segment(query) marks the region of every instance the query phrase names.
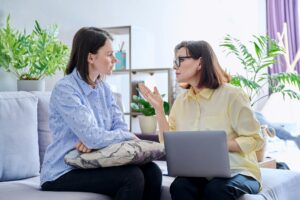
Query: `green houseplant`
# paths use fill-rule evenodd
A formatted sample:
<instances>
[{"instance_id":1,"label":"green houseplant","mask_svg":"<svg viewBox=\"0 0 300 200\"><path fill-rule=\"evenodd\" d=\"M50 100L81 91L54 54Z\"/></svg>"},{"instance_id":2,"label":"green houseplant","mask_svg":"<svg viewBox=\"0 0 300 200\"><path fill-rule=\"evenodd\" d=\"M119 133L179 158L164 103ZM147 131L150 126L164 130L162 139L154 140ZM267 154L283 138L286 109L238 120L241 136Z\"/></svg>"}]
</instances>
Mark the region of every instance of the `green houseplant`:
<instances>
[{"instance_id":1,"label":"green houseplant","mask_svg":"<svg viewBox=\"0 0 300 200\"><path fill-rule=\"evenodd\" d=\"M10 16L8 16L6 20L6 25L0 28L0 66L5 71L13 73L19 80L41 80L47 76L50 76L54 74L58 71L64 70L66 65L69 53L69 49L66 45L59 41L57 37L58 33L58 27L54 25L44 29L40 25L36 20L32 33L27 34L25 31L21 32L12 28L10 24Z\"/></svg>"},{"instance_id":2,"label":"green houseplant","mask_svg":"<svg viewBox=\"0 0 300 200\"><path fill-rule=\"evenodd\" d=\"M131 105L132 110L136 112L141 113L145 116L151 116L155 115L155 110L150 103L143 98L135 95L134 94ZM164 101L163 104L164 110L166 115L168 115L169 114L170 106L168 102ZM164 96L163 94L162 97Z\"/></svg>"},{"instance_id":3,"label":"green houseplant","mask_svg":"<svg viewBox=\"0 0 300 200\"><path fill-rule=\"evenodd\" d=\"M134 95L132 100L131 107L134 112L137 112L143 114L138 116L139 118L139 122L142 133L154 133L156 130L157 122L155 114L155 110L150 103L143 98L138 96ZM164 110L166 115L168 115L170 110L170 106L168 102L164 101L163 104ZM163 94L162 97L164 96Z\"/></svg>"},{"instance_id":4,"label":"green houseplant","mask_svg":"<svg viewBox=\"0 0 300 200\"><path fill-rule=\"evenodd\" d=\"M278 45L275 40L271 39L267 36L253 36L253 40L250 42L250 46L248 47L238 39L228 35L223 39L225 40L219 46L223 47L227 55L231 54L235 56L239 61L245 71L244 75L240 74L232 75L231 84L235 85L239 87L243 88L250 98L251 104L253 106L258 102L264 98L268 97L270 94L262 95L261 97L255 98L261 93L263 86L268 86L270 93L281 93L283 97L288 96L295 99L300 99L299 89L300 87L300 77L298 74L294 73L283 72L275 74L269 74L267 69L271 67L276 62L276 57L282 54L285 50ZM290 86L293 86L298 89L291 89Z\"/></svg>"}]
</instances>

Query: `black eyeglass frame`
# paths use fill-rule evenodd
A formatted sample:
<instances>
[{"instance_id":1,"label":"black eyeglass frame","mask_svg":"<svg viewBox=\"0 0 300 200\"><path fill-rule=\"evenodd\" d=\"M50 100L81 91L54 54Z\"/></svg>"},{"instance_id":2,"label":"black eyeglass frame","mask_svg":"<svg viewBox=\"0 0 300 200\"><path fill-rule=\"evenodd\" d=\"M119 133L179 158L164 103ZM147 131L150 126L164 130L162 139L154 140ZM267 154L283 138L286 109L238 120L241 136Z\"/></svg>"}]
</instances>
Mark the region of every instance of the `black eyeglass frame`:
<instances>
[{"instance_id":1,"label":"black eyeglass frame","mask_svg":"<svg viewBox=\"0 0 300 200\"><path fill-rule=\"evenodd\" d=\"M177 57L177 58L173 60L174 65L179 68L181 63L182 62L186 59L194 58L191 56L181 56Z\"/></svg>"}]
</instances>

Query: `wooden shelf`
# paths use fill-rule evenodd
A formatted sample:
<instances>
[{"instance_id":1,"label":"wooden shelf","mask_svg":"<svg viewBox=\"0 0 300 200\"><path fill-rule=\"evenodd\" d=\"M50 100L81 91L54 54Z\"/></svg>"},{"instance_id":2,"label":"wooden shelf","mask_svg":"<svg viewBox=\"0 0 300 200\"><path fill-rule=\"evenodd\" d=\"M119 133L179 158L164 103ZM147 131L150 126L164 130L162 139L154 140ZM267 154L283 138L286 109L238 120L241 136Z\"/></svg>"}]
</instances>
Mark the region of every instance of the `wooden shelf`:
<instances>
[{"instance_id":1,"label":"wooden shelf","mask_svg":"<svg viewBox=\"0 0 300 200\"><path fill-rule=\"evenodd\" d=\"M168 101L171 105L173 101L172 78L172 68L154 68L148 67L154 65L152 61L154 53L154 49L151 42L152 40L152 35L147 35L147 31L137 27L127 26L118 26L116 27L101 27L105 30L112 34L114 38L114 43L120 44L124 42L124 50L126 53L126 69L118 70L113 70L112 76L116 75L114 81L110 82L113 86L114 83L116 88L122 87L119 91L116 89L116 92L120 92L125 103L125 107L126 113L123 114L128 118L129 127L130 131L133 131L132 127L134 122L137 122L133 120L138 116L142 114L140 113L132 112L130 106L132 102L132 96L137 93L134 85L139 82L144 82L147 77L151 79L158 78L158 87L161 86L165 89L164 93L168 94ZM113 49L118 49L116 45ZM123 80L120 82L116 79ZM160 79L163 77L163 80ZM149 47L149 43L151 43Z\"/></svg>"},{"instance_id":2,"label":"wooden shelf","mask_svg":"<svg viewBox=\"0 0 300 200\"><path fill-rule=\"evenodd\" d=\"M112 34L117 35L126 35L130 34L131 28L131 26L118 26L114 27L103 27L101 28L107 31Z\"/></svg>"},{"instance_id":3,"label":"wooden shelf","mask_svg":"<svg viewBox=\"0 0 300 200\"><path fill-rule=\"evenodd\" d=\"M128 69L124 69L126 70L113 70L114 75L115 74L122 73L128 73L131 71Z\"/></svg>"},{"instance_id":4,"label":"wooden shelf","mask_svg":"<svg viewBox=\"0 0 300 200\"><path fill-rule=\"evenodd\" d=\"M143 69L131 69L131 71L133 74L140 73L149 73L164 72L169 70L172 68L145 68Z\"/></svg>"}]
</instances>

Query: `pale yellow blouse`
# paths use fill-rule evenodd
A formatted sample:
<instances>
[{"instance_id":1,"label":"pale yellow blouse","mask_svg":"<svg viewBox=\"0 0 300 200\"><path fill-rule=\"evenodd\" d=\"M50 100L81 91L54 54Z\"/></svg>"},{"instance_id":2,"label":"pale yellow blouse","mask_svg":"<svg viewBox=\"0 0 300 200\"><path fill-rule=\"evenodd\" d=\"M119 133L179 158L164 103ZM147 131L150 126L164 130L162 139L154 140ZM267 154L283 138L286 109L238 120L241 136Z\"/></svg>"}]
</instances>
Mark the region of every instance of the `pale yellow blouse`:
<instances>
[{"instance_id":1,"label":"pale yellow blouse","mask_svg":"<svg viewBox=\"0 0 300 200\"><path fill-rule=\"evenodd\" d=\"M256 156L255 151L261 148L263 144L263 140L260 134L260 126L253 113L250 106L249 99L242 89L236 87L229 84L225 84L217 89L203 89L198 93L196 95L192 89L177 97L171 110L169 117L169 129L172 131L185 131L208 130L225 130L228 138L235 138L243 152L239 153L233 153L229 152L230 165L232 176L239 174L250 176L261 182L261 175Z\"/></svg>"}]
</instances>

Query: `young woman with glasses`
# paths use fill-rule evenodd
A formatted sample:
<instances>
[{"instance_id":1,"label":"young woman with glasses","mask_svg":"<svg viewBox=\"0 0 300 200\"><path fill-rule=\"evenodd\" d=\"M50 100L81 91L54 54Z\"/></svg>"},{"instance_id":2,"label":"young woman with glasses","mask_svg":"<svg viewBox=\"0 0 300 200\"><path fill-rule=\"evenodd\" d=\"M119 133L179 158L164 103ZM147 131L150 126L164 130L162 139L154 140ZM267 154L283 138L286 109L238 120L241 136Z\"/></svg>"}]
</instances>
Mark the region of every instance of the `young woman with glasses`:
<instances>
[{"instance_id":1,"label":"young woman with glasses","mask_svg":"<svg viewBox=\"0 0 300 200\"><path fill-rule=\"evenodd\" d=\"M261 175L255 152L263 145L263 140L259 133L260 126L251 109L247 95L239 88L233 86L228 83L230 78L219 65L216 55L210 45L204 41L183 41L175 47L175 58L173 67L176 73L176 78L178 83L185 83L187 91L176 98L170 113L168 122L165 116L163 105L163 101L156 87L153 92L143 84L140 84L140 90L147 100L152 104L155 109L158 121L160 133L159 137L161 142L163 142L162 132L167 130L174 131L221 130L226 130L228 141L228 150L230 161L230 166L232 174L231 178L199 178L177 177L171 185L170 192L173 200L194 200L198 199L213 200L232 200L237 199L244 194L254 194L258 193L260 189Z\"/></svg>"},{"instance_id":2,"label":"young woman with glasses","mask_svg":"<svg viewBox=\"0 0 300 200\"><path fill-rule=\"evenodd\" d=\"M136 136L128 131L127 126L122 117L122 113L117 105L112 93L107 84L103 81L103 77L112 73L113 65L117 62L112 47L112 37L108 32L94 27L86 27L80 29L74 36L70 59L67 68L65 77L57 83L52 92L50 102L49 125L50 129L53 134L53 141L47 149L41 171L41 184L42 190L49 191L73 191L90 192L108 195L117 200L159 200L160 198L162 175L161 171L155 163L151 162L141 166L133 165L91 169L76 169L64 162L64 156L71 150L75 148L79 151L84 152L89 152L93 149L99 149L109 145L127 140L136 139Z\"/></svg>"}]
</instances>

